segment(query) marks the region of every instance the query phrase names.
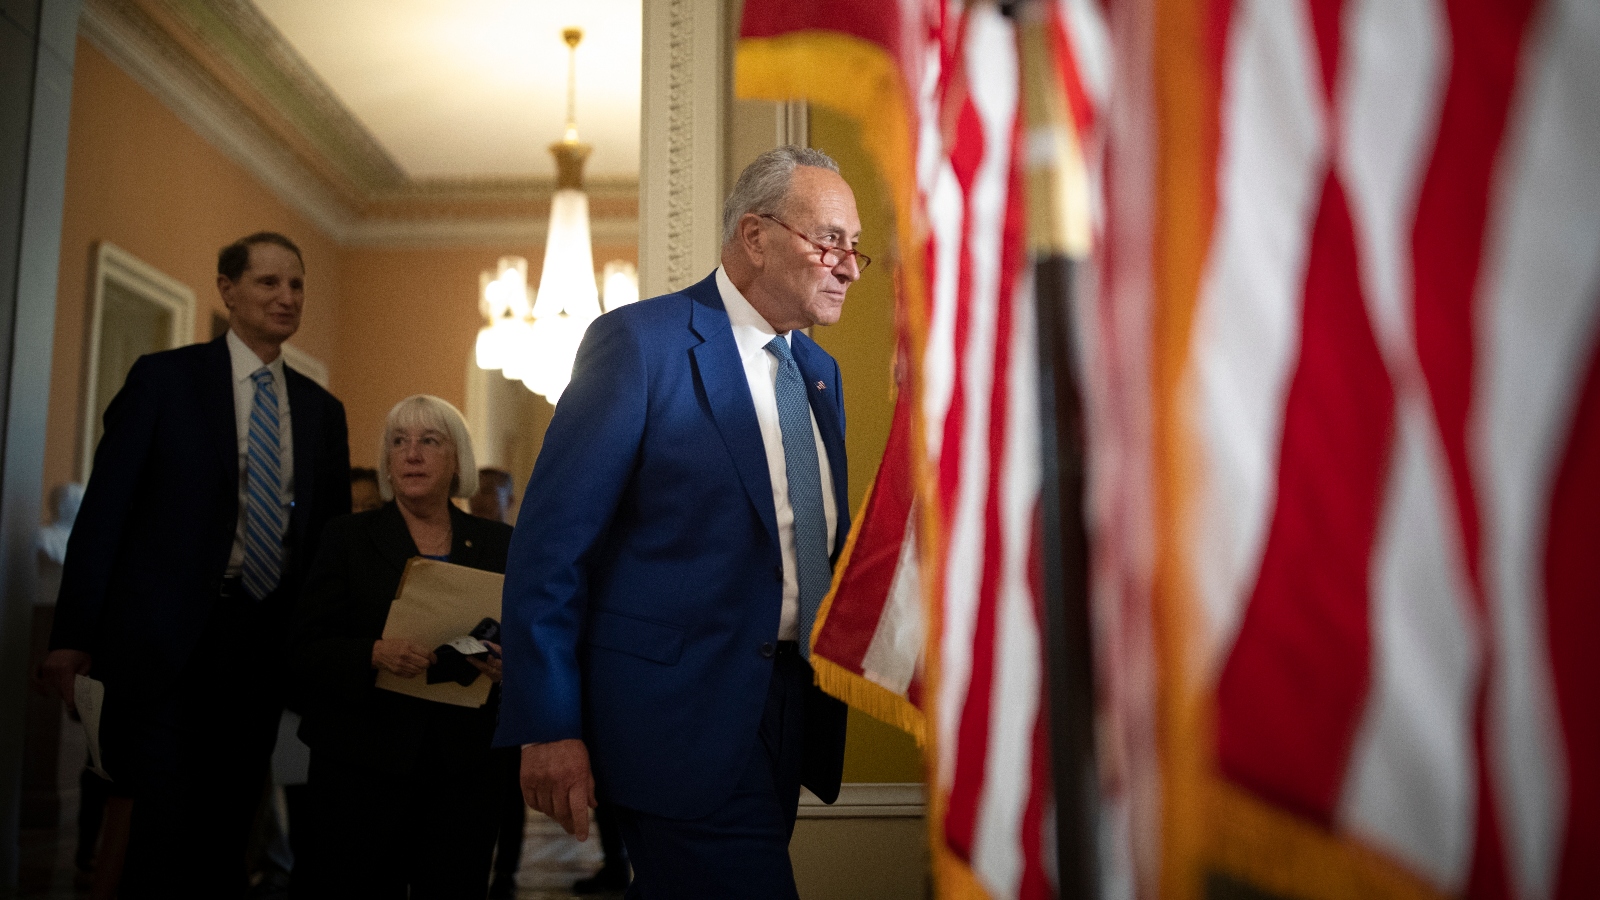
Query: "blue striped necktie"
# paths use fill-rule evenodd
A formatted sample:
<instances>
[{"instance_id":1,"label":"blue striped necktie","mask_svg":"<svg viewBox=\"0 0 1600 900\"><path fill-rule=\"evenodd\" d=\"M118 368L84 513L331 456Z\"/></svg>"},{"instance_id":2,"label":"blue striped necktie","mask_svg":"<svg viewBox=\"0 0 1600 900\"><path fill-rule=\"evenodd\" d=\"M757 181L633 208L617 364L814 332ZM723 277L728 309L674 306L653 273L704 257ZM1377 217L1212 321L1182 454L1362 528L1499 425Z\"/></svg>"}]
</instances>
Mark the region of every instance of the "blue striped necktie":
<instances>
[{"instance_id":1,"label":"blue striped necktie","mask_svg":"<svg viewBox=\"0 0 1600 900\"><path fill-rule=\"evenodd\" d=\"M241 576L245 593L258 600L264 598L278 586L281 574L285 525L281 502L282 484L279 409L272 373L265 366L252 374L255 388L247 435L247 453L245 471L246 494L244 559Z\"/></svg>"},{"instance_id":2,"label":"blue striped necktie","mask_svg":"<svg viewBox=\"0 0 1600 900\"><path fill-rule=\"evenodd\" d=\"M787 341L779 335L764 347L778 359L775 391L784 453L789 499L794 516L793 531L799 587L798 620L798 639L802 654L809 659L811 634L820 605L832 581L819 462L805 385Z\"/></svg>"}]
</instances>

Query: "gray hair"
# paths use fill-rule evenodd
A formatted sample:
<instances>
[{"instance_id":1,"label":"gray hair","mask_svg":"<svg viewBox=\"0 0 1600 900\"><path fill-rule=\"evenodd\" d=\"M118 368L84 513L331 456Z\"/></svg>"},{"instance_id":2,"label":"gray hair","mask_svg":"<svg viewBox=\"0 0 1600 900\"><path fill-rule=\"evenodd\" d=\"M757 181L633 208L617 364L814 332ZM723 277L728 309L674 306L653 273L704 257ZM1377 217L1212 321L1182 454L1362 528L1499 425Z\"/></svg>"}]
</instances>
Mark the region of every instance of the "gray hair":
<instances>
[{"instance_id":1,"label":"gray hair","mask_svg":"<svg viewBox=\"0 0 1600 900\"><path fill-rule=\"evenodd\" d=\"M388 451L394 432L400 429L432 429L447 435L456 453L457 473L452 482L452 496L465 498L476 494L478 487L478 471L469 433L463 416L453 405L436 396L419 394L401 400L388 412L380 444L378 459L378 484L380 496L386 501L393 500L394 493L390 478Z\"/></svg>"},{"instance_id":2,"label":"gray hair","mask_svg":"<svg viewBox=\"0 0 1600 900\"><path fill-rule=\"evenodd\" d=\"M739 222L746 213L776 214L787 196L795 168L801 166L825 169L839 174L838 164L824 152L811 148L786 145L762 153L744 169L724 203L722 236L724 247L733 241Z\"/></svg>"}]
</instances>

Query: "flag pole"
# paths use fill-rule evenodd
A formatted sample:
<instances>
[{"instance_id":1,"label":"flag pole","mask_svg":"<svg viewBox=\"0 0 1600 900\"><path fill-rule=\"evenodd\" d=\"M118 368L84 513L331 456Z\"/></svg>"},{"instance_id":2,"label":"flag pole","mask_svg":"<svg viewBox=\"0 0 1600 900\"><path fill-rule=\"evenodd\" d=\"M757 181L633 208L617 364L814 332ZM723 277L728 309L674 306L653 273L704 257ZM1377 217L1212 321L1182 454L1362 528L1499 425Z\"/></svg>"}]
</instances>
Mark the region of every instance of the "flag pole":
<instances>
[{"instance_id":1,"label":"flag pole","mask_svg":"<svg viewBox=\"0 0 1600 900\"><path fill-rule=\"evenodd\" d=\"M1029 249L1034 270L1037 319L1042 468L1041 507L1045 652L1056 815L1058 897L1090 899L1099 897L1099 789L1094 736L1094 702L1089 603L1088 546L1085 503L1086 447L1075 318L1080 260L1088 254L1090 233L1083 157L1066 106L1045 5L1037 0L1015 0L1005 5L1017 26L1024 135Z\"/></svg>"}]
</instances>

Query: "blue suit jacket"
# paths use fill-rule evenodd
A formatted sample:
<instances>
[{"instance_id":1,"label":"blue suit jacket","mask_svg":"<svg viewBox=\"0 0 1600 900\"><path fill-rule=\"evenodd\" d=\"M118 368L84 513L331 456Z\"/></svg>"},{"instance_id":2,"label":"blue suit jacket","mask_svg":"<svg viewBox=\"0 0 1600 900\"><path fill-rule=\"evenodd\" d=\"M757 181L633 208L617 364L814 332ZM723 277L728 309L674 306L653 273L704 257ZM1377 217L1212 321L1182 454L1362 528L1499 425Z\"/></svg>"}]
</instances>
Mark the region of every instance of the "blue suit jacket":
<instances>
[{"instance_id":1,"label":"blue suit jacket","mask_svg":"<svg viewBox=\"0 0 1600 900\"><path fill-rule=\"evenodd\" d=\"M50 647L91 651L96 676L136 693L160 691L181 673L212 613L232 548L238 515L239 470L231 363L224 338L140 357L107 410L91 476L69 540ZM293 434L295 496L285 539L285 558L276 619L286 631L293 598L308 567L323 524L350 509L347 427L342 404L319 385L285 366Z\"/></svg>"},{"instance_id":2,"label":"blue suit jacket","mask_svg":"<svg viewBox=\"0 0 1600 900\"><path fill-rule=\"evenodd\" d=\"M504 593L505 678L498 745L585 738L602 797L656 815L696 818L725 801L754 748L774 663L769 654L778 629L783 578L772 491L758 422L729 321L713 276L688 289L611 311L591 324L543 444L513 534ZM831 464L839 519L834 554L843 546L848 530L843 406L838 364L809 338L797 332L791 342ZM845 708L813 687L808 702L802 783L827 801L837 796L843 755Z\"/></svg>"}]
</instances>

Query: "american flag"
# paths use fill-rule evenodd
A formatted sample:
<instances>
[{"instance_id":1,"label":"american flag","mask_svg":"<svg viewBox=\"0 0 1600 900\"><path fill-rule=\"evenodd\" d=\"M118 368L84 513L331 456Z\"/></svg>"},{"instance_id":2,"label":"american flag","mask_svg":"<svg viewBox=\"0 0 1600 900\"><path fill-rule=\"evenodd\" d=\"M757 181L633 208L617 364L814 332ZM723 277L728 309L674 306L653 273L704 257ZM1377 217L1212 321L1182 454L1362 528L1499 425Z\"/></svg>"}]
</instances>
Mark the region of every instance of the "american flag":
<instances>
[{"instance_id":1,"label":"american flag","mask_svg":"<svg viewBox=\"0 0 1600 900\"><path fill-rule=\"evenodd\" d=\"M1108 251L1099 308L1095 441L1098 602L1104 620L1111 821L1128 893L1199 897L1221 878L1296 897L1583 897L1600 895L1600 379L1600 5L1590 0L1255 0L1208 3L1112 3L1118 74L1110 101Z\"/></svg>"},{"instance_id":2,"label":"american flag","mask_svg":"<svg viewBox=\"0 0 1600 900\"><path fill-rule=\"evenodd\" d=\"M820 683L859 707L918 734L926 750L936 886L943 897L1043 898L1054 896L1053 803L1041 616L1039 520L1041 461L1034 284L1026 240L1025 157L1017 28L995 5L904 1L897 3L746 3L736 79L741 96L774 99L803 97L856 116L897 202L903 383L888 449L812 639ZM1070 63L1054 74L1079 125L1094 114L1093 89L1104 90L1104 33L1091 3L1041 4L1059 55L1096 40L1090 68ZM847 69L857 74L846 91L831 74Z\"/></svg>"},{"instance_id":3,"label":"american flag","mask_svg":"<svg viewBox=\"0 0 1600 900\"><path fill-rule=\"evenodd\" d=\"M1056 5L1074 119L1095 122L1086 155L1106 200L1094 266L1099 286L1086 325L1094 589L1107 896L1193 897L1249 887L1293 897L1588 897L1600 890L1600 379L1600 4L1585 0L1113 0ZM1042 676L1033 519L1039 496L1030 278L1021 241L1019 145L1015 37L991 5L864 4L851 37L886 48L853 107L899 202L910 463L879 476L912 480L884 504L891 539L871 552L879 584L909 586L926 599L923 618L893 616L895 589L882 589L833 657L840 670L919 705L927 717L936 866L942 895L1043 896L1050 890L1048 777L1041 742ZM828 101L834 82L813 71L761 95ZM926 633L924 669L871 653L903 645L907 626ZM832 603L855 603L847 564ZM1095 43L1102 11L1110 40Z\"/></svg>"}]
</instances>

